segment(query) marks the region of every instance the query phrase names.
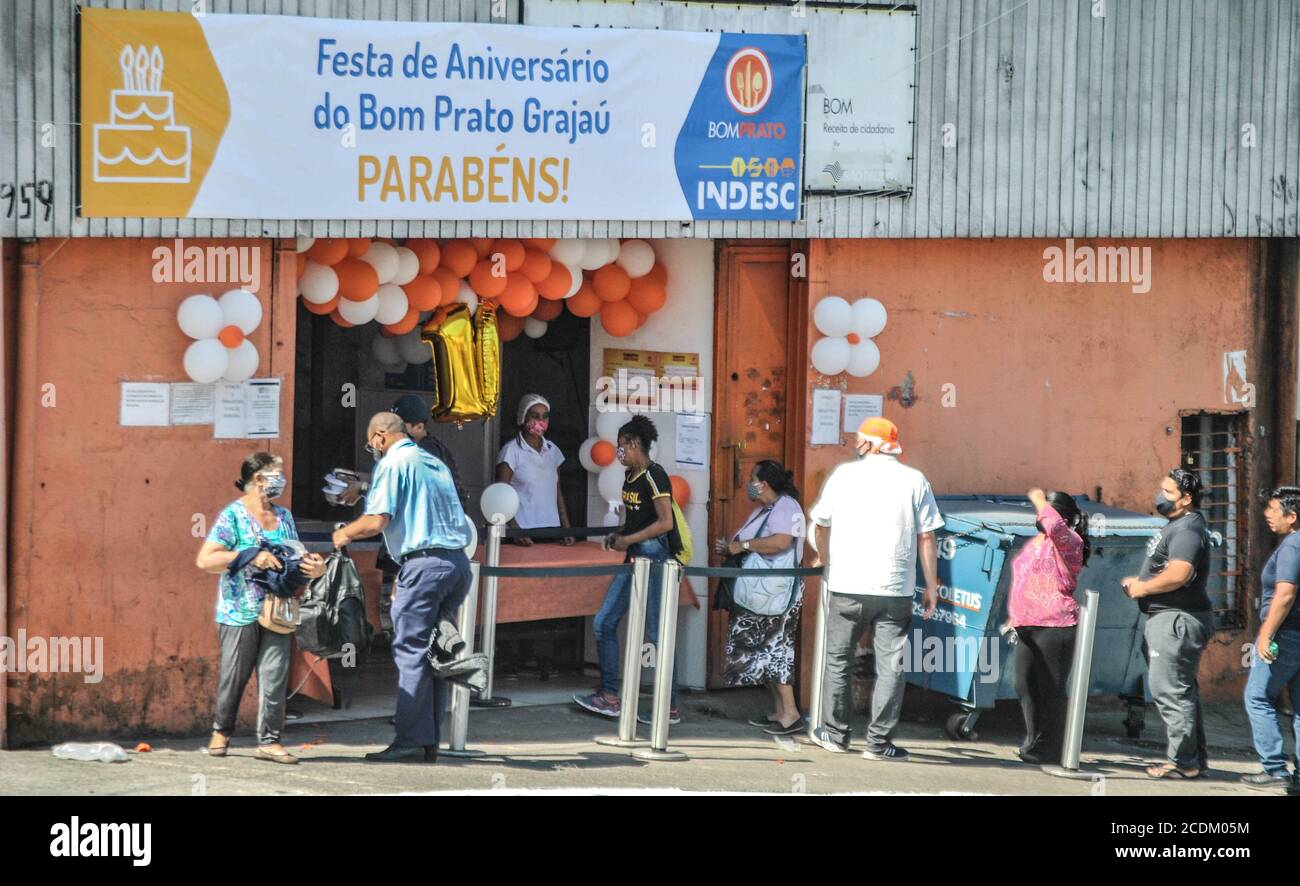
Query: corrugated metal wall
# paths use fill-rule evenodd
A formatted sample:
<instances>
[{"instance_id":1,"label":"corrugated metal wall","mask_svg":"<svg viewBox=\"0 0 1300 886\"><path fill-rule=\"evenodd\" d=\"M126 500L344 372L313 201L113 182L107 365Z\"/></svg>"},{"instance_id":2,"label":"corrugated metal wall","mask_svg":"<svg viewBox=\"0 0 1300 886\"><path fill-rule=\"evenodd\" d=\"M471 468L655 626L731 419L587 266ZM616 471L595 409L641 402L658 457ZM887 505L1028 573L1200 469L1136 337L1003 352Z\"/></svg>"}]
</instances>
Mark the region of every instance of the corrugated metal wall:
<instances>
[{"instance_id":1,"label":"corrugated metal wall","mask_svg":"<svg viewBox=\"0 0 1300 886\"><path fill-rule=\"evenodd\" d=\"M1300 0L920 0L915 190L910 197L810 196L801 222L628 223L624 222L390 222L122 219L77 219L75 212L75 0L0 0L0 236L289 236L297 233L334 236L552 236L737 237L1300 236ZM492 21L492 0L204 0L209 13L260 13L396 20ZM88 0L86 6L189 11L192 0ZM497 0L507 22L519 22L519 0ZM725 28L726 5L706 4ZM944 147L946 125L956 145Z\"/></svg>"}]
</instances>

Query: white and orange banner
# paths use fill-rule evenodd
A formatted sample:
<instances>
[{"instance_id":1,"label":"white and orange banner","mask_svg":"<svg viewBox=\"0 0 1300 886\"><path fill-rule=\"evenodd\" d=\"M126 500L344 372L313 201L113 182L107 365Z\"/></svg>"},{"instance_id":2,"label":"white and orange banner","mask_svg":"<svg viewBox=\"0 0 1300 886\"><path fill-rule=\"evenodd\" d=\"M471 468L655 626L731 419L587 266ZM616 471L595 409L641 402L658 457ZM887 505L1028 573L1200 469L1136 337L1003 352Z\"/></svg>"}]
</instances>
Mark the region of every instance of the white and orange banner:
<instances>
[{"instance_id":1,"label":"white and orange banner","mask_svg":"<svg viewBox=\"0 0 1300 886\"><path fill-rule=\"evenodd\" d=\"M105 216L315 219L753 219L792 220L798 218L805 44L799 36L352 20L84 9L81 34L82 215Z\"/></svg>"}]
</instances>

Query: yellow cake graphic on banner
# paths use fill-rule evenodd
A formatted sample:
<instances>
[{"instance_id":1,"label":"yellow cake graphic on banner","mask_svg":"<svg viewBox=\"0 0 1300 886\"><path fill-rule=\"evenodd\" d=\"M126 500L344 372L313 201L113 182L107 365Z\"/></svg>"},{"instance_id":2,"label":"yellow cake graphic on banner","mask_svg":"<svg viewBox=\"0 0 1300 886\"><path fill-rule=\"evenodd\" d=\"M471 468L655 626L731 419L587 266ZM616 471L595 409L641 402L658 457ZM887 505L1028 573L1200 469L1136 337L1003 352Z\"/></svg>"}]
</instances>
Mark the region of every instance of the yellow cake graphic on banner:
<instances>
[{"instance_id":1,"label":"yellow cake graphic on banner","mask_svg":"<svg viewBox=\"0 0 1300 886\"><path fill-rule=\"evenodd\" d=\"M229 120L229 97L197 18L181 13L88 9L82 12L81 89L81 188L83 216L183 217L187 214L207 173Z\"/></svg>"}]
</instances>

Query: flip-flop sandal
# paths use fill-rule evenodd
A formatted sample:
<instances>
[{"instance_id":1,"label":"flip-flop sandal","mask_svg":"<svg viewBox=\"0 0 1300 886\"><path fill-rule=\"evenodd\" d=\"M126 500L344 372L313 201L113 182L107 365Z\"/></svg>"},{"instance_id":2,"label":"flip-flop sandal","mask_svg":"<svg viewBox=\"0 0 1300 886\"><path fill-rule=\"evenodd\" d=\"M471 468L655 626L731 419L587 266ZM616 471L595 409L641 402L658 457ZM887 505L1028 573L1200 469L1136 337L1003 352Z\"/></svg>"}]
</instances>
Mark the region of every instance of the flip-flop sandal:
<instances>
[{"instance_id":1,"label":"flip-flop sandal","mask_svg":"<svg viewBox=\"0 0 1300 886\"><path fill-rule=\"evenodd\" d=\"M767 728L777 724L777 721L765 716L748 719L748 725L761 728Z\"/></svg>"},{"instance_id":2,"label":"flip-flop sandal","mask_svg":"<svg viewBox=\"0 0 1300 886\"><path fill-rule=\"evenodd\" d=\"M227 755L229 744L228 738L225 743L221 745L213 745L211 739L209 744L204 750L207 755L215 757L223 757Z\"/></svg>"},{"instance_id":3,"label":"flip-flop sandal","mask_svg":"<svg viewBox=\"0 0 1300 886\"><path fill-rule=\"evenodd\" d=\"M267 751L263 747L259 747L254 755L258 759L265 760L279 764L285 764L290 765L299 763L299 759L283 750L278 753Z\"/></svg>"},{"instance_id":4,"label":"flip-flop sandal","mask_svg":"<svg viewBox=\"0 0 1300 886\"><path fill-rule=\"evenodd\" d=\"M1154 779L1172 778L1176 779L1191 780L1199 778L1202 773L1199 769L1185 771L1173 764L1162 764L1162 765L1147 767L1146 772L1147 776Z\"/></svg>"}]
</instances>

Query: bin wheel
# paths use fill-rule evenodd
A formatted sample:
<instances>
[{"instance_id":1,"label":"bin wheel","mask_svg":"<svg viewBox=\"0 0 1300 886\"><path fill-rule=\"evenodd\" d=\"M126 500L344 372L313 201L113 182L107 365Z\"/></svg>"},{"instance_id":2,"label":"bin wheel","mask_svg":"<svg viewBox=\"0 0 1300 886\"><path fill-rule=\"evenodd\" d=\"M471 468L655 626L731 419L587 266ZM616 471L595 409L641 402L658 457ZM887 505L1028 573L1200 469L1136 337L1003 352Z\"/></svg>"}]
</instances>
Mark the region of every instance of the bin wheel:
<instances>
[{"instance_id":1,"label":"bin wheel","mask_svg":"<svg viewBox=\"0 0 1300 886\"><path fill-rule=\"evenodd\" d=\"M955 741L972 741L977 739L978 735L974 729L974 712L958 712L949 716L945 723L945 732L949 738Z\"/></svg>"}]
</instances>

